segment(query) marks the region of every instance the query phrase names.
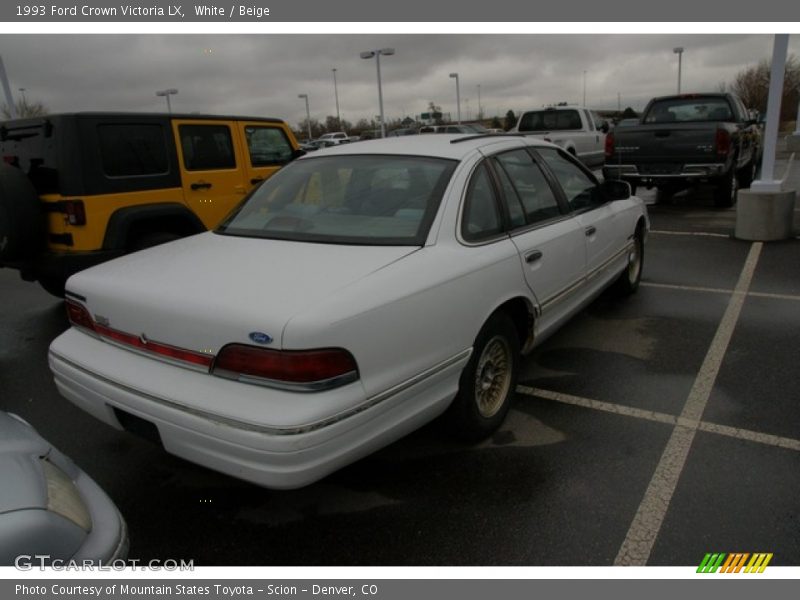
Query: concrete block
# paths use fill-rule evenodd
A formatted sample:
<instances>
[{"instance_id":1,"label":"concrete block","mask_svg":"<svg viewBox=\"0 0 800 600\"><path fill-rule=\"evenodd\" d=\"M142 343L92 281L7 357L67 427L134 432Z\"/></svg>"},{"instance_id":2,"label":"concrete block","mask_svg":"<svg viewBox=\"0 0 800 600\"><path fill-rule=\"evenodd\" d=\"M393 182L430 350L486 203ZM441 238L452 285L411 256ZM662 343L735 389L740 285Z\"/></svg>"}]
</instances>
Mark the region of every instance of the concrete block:
<instances>
[{"instance_id":1,"label":"concrete block","mask_svg":"<svg viewBox=\"0 0 800 600\"><path fill-rule=\"evenodd\" d=\"M747 189L739 190L736 209L736 215L735 238L751 241L774 241L787 239L793 236L793 225L796 194L794 190L775 192L757 192Z\"/></svg>"},{"instance_id":2,"label":"concrete block","mask_svg":"<svg viewBox=\"0 0 800 600\"><path fill-rule=\"evenodd\" d=\"M785 138L786 142L786 150L789 152L800 152L800 133L796 133L789 135Z\"/></svg>"}]
</instances>

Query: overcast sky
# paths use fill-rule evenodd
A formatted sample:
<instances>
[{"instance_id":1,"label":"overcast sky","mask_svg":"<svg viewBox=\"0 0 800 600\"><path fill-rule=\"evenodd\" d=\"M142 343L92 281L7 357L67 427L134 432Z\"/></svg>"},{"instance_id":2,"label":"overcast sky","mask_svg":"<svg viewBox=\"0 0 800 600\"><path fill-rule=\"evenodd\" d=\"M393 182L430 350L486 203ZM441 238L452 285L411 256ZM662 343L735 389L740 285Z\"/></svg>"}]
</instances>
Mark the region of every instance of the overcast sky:
<instances>
[{"instance_id":1,"label":"overcast sky","mask_svg":"<svg viewBox=\"0 0 800 600\"><path fill-rule=\"evenodd\" d=\"M378 115L375 60L360 60L360 51L386 47L395 47L396 55L381 58L383 93L387 119L420 114L431 100L456 117L455 80L448 77L450 72L459 72L463 119L477 115L479 84L484 114L493 115L560 102L581 103L586 70L586 100L589 107L615 109L620 94L622 107L631 106L639 110L650 97L675 92L677 83L677 57L671 49L684 46L682 91L715 91L721 82L730 83L740 70L772 55L772 35L695 34L691 35L516 35L410 34L360 35L177 35L0 35L0 50L14 94L23 87L28 100L43 102L51 112L94 110L165 111L166 101L154 95L157 89L178 88L179 94L171 98L173 111L273 116L286 119L294 126L305 117L305 105L297 94L308 93L312 118L321 119L336 113L332 69L336 67L341 117L353 122ZM790 53L800 54L800 35L790 36Z\"/></svg>"}]
</instances>

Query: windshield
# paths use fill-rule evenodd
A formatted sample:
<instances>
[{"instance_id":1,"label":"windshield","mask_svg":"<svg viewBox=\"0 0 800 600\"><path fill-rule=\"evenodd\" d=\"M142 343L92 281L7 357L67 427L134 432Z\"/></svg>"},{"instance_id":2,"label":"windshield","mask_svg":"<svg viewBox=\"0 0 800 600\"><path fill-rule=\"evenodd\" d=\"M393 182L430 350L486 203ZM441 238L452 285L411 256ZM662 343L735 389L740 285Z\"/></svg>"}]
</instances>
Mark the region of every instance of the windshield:
<instances>
[{"instance_id":1,"label":"windshield","mask_svg":"<svg viewBox=\"0 0 800 600\"><path fill-rule=\"evenodd\" d=\"M520 120L519 127L519 132L538 131L571 130L581 129L582 126L580 117L577 110L560 110L546 109L539 111L531 111L524 113Z\"/></svg>"},{"instance_id":2,"label":"windshield","mask_svg":"<svg viewBox=\"0 0 800 600\"><path fill-rule=\"evenodd\" d=\"M645 123L686 122L709 121L727 121L733 119L733 114L727 100L722 97L701 97L699 98L676 98L657 101L653 103L644 119Z\"/></svg>"},{"instance_id":3,"label":"windshield","mask_svg":"<svg viewBox=\"0 0 800 600\"><path fill-rule=\"evenodd\" d=\"M265 182L217 228L217 232L233 235L318 242L381 245L423 245L439 205L443 192L456 165L455 161L433 158L384 155L341 155L300 160L287 166Z\"/></svg>"}]
</instances>

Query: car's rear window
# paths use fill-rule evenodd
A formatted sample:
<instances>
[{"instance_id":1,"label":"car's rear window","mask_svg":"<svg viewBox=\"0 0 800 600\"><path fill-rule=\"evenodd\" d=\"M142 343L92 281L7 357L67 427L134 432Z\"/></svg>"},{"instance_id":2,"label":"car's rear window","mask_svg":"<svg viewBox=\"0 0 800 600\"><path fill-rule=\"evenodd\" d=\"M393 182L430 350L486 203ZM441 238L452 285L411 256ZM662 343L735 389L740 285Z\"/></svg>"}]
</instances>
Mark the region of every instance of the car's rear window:
<instances>
[{"instance_id":1,"label":"car's rear window","mask_svg":"<svg viewBox=\"0 0 800 600\"><path fill-rule=\"evenodd\" d=\"M445 188L456 165L455 161L435 158L389 155L342 155L306 159L292 163L265 182L223 222L216 232L233 235L318 242L381 245L422 245L437 211Z\"/></svg>"},{"instance_id":2,"label":"car's rear window","mask_svg":"<svg viewBox=\"0 0 800 600\"><path fill-rule=\"evenodd\" d=\"M520 120L519 127L519 132L542 131L567 130L574 130L581 129L582 125L580 116L577 110L570 109L564 110L549 110L545 109L540 111L529 111L524 113Z\"/></svg>"},{"instance_id":3,"label":"car's rear window","mask_svg":"<svg viewBox=\"0 0 800 600\"><path fill-rule=\"evenodd\" d=\"M734 116L730 106L724 97L691 97L689 98L675 98L656 101L652 104L644 118L644 122L653 124L675 122L722 121L732 120Z\"/></svg>"}]
</instances>

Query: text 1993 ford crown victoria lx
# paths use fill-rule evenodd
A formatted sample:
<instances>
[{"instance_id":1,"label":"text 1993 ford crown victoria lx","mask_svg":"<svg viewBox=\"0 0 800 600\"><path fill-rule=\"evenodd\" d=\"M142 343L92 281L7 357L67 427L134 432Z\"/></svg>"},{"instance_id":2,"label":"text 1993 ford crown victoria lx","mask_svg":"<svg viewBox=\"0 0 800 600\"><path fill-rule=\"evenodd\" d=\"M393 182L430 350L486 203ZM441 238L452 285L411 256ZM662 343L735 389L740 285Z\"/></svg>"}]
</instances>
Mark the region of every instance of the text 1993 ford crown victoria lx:
<instances>
[{"instance_id":1,"label":"text 1993 ford crown victoria lx","mask_svg":"<svg viewBox=\"0 0 800 600\"><path fill-rule=\"evenodd\" d=\"M73 326L51 344L49 359L58 389L69 400L111 426L153 435L169 453L272 489L303 486L394 441L445 412L458 435L475 440L493 433L503 421L513 396L520 358L609 285L629 294L639 286L648 221L645 207L624 182L599 182L580 163L556 146L522 136L407 136L334 147L297 160L261 185L216 230L136 253L76 274L67 283L67 310Z\"/></svg>"}]
</instances>

